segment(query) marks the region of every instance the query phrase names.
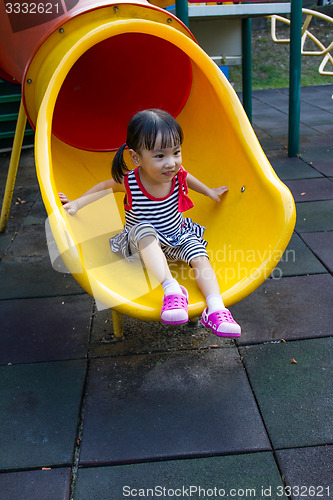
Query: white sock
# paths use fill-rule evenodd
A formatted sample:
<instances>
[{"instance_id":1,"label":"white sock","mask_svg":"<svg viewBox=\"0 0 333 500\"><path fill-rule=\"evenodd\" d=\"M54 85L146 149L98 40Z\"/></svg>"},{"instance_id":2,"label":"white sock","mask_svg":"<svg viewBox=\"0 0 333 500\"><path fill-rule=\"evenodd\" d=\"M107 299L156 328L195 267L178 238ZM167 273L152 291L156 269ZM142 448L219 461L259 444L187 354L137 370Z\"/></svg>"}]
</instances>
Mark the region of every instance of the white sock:
<instances>
[{"instance_id":1,"label":"white sock","mask_svg":"<svg viewBox=\"0 0 333 500\"><path fill-rule=\"evenodd\" d=\"M212 294L207 297L206 300L208 308L208 314L224 309L225 309L225 306L222 299L221 295L217 294Z\"/></svg>"},{"instance_id":2,"label":"white sock","mask_svg":"<svg viewBox=\"0 0 333 500\"><path fill-rule=\"evenodd\" d=\"M176 324L185 322L188 320L188 316L187 309L185 311L182 307L181 309L173 309L168 311L164 311L162 317L165 322L169 322L170 324L174 323ZM175 279L170 279L165 281L162 285L164 291L164 295L167 296L176 294L182 296L183 292L179 284Z\"/></svg>"},{"instance_id":3,"label":"white sock","mask_svg":"<svg viewBox=\"0 0 333 500\"><path fill-rule=\"evenodd\" d=\"M162 283L162 288L163 286L164 293L166 296L174 294L178 294L180 295L183 293L178 282L174 279L168 279Z\"/></svg>"}]
</instances>

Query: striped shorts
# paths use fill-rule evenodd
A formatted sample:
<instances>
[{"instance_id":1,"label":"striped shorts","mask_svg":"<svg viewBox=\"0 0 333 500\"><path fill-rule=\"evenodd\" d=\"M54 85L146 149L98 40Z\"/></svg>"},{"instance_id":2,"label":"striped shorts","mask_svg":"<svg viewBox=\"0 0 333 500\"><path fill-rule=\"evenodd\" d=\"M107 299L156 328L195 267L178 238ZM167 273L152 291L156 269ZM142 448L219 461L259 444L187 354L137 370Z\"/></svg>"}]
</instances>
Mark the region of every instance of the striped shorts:
<instances>
[{"instance_id":1,"label":"striped shorts","mask_svg":"<svg viewBox=\"0 0 333 500\"><path fill-rule=\"evenodd\" d=\"M143 222L135 225L129 230L128 237L128 241L130 252L133 255L139 253L139 241L146 236L154 236L158 242L167 259L174 261L179 260L187 262L190 266L190 263L194 258L203 256L208 258L207 252L203 244L196 235L189 234L184 243L176 246L169 245L162 241L157 231L151 224Z\"/></svg>"}]
</instances>

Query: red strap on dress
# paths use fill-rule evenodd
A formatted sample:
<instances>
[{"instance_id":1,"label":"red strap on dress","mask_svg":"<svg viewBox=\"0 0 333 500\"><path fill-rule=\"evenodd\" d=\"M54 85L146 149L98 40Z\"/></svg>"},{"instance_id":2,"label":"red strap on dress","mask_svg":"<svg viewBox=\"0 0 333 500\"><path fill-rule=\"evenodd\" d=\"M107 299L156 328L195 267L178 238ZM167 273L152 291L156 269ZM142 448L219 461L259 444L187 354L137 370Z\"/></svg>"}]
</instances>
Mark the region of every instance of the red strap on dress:
<instances>
[{"instance_id":1,"label":"red strap on dress","mask_svg":"<svg viewBox=\"0 0 333 500\"><path fill-rule=\"evenodd\" d=\"M192 208L194 205L192 201L187 194L188 192L188 188L186 179L188 171L187 173L182 166L177 174L179 184L178 207L178 212L183 212ZM128 174L124 174L124 183L126 190L126 194L124 198L124 206L125 210L132 210L132 197L129 185L128 178Z\"/></svg>"},{"instance_id":2,"label":"red strap on dress","mask_svg":"<svg viewBox=\"0 0 333 500\"><path fill-rule=\"evenodd\" d=\"M126 193L124 197L124 206L125 210L131 210L132 208L132 197L129 185L128 178L128 174L127 172L124 176L124 184L126 189Z\"/></svg>"},{"instance_id":3,"label":"red strap on dress","mask_svg":"<svg viewBox=\"0 0 333 500\"><path fill-rule=\"evenodd\" d=\"M183 167L181 167L177 174L179 183L179 190L178 207L178 211L181 212L188 210L194 206L193 202L192 201L187 194L188 192L188 188L186 179L188 171L185 171Z\"/></svg>"}]
</instances>

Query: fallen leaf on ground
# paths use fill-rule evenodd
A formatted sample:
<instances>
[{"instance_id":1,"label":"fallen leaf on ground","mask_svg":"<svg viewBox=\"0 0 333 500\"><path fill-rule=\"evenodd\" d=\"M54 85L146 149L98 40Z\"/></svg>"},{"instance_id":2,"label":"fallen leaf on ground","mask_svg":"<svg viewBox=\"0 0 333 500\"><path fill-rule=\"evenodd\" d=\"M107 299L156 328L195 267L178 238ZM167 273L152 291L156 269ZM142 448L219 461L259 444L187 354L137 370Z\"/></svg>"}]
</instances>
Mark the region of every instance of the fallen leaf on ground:
<instances>
[{"instance_id":1,"label":"fallen leaf on ground","mask_svg":"<svg viewBox=\"0 0 333 500\"><path fill-rule=\"evenodd\" d=\"M21 199L22 198L17 197L17 203L16 201L15 205L22 204L28 203L26 201Z\"/></svg>"}]
</instances>

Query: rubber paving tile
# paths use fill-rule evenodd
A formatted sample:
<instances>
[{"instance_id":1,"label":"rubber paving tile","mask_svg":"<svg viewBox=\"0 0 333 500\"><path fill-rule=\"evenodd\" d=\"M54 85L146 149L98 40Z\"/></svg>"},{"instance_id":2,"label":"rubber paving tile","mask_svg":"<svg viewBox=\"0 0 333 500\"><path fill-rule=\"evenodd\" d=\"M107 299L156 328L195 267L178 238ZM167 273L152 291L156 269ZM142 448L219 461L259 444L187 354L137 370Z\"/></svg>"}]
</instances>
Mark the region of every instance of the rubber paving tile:
<instances>
[{"instance_id":1,"label":"rubber paving tile","mask_svg":"<svg viewBox=\"0 0 333 500\"><path fill-rule=\"evenodd\" d=\"M17 179L19 183L25 180L29 180L32 176L36 177L35 169L28 170L25 168L34 165L34 153L33 148L28 148L26 149L22 149L19 162L19 166L17 175ZM3 171L3 175L6 177L10 159L10 153L5 153L0 156L0 172Z\"/></svg>"},{"instance_id":2,"label":"rubber paving tile","mask_svg":"<svg viewBox=\"0 0 333 500\"><path fill-rule=\"evenodd\" d=\"M267 157L270 162L271 162L276 159L282 159L286 157L287 153L287 147L280 144L278 150L272 150L268 148L264 150Z\"/></svg>"},{"instance_id":3,"label":"rubber paving tile","mask_svg":"<svg viewBox=\"0 0 333 500\"><path fill-rule=\"evenodd\" d=\"M333 272L333 231L328 231L326 232L302 233L302 238L305 242L331 272Z\"/></svg>"},{"instance_id":4,"label":"rubber paving tile","mask_svg":"<svg viewBox=\"0 0 333 500\"><path fill-rule=\"evenodd\" d=\"M313 163L315 165L316 161L332 161L333 146L327 146L325 147L319 146L315 147L309 147L302 150L301 157L304 161L308 161Z\"/></svg>"},{"instance_id":5,"label":"rubber paving tile","mask_svg":"<svg viewBox=\"0 0 333 500\"><path fill-rule=\"evenodd\" d=\"M0 474L0 498L4 500L68 500L70 492L70 468L66 469L38 470L6 473Z\"/></svg>"},{"instance_id":6,"label":"rubber paving tile","mask_svg":"<svg viewBox=\"0 0 333 500\"><path fill-rule=\"evenodd\" d=\"M224 339L213 334L210 329L203 327L199 321L192 324L173 326L166 325L159 321L151 322L138 320L134 318L122 316L124 336L120 339L113 336L113 332L112 319L110 310L94 312L94 315L89 352L90 357L99 357L135 354L149 354L155 352L161 352L179 350L206 348L213 345L224 347L232 346L234 342L230 339Z\"/></svg>"},{"instance_id":7,"label":"rubber paving tile","mask_svg":"<svg viewBox=\"0 0 333 500\"><path fill-rule=\"evenodd\" d=\"M249 296L233 306L232 313L234 317L242 326L242 336L237 341L238 345L275 341L330 336L332 335L333 313L333 277L328 274L319 275L303 276L282 278L278 280L270 279ZM309 307L304 306L309 303Z\"/></svg>"},{"instance_id":8,"label":"rubber paving tile","mask_svg":"<svg viewBox=\"0 0 333 500\"><path fill-rule=\"evenodd\" d=\"M270 109L272 105L278 102L280 105L284 105L285 109L288 110L289 101L288 100L288 89L277 89L263 89L261 90L253 91L253 97L260 102L268 103L267 104Z\"/></svg>"},{"instance_id":9,"label":"rubber paving tile","mask_svg":"<svg viewBox=\"0 0 333 500\"><path fill-rule=\"evenodd\" d=\"M333 160L328 160L324 161L315 161L313 165L318 171L327 176L332 176L333 174ZM332 135L333 133L333 124L332 126Z\"/></svg>"},{"instance_id":10,"label":"rubber paving tile","mask_svg":"<svg viewBox=\"0 0 333 500\"><path fill-rule=\"evenodd\" d=\"M323 112L324 115L328 113L328 111L324 109L321 109L320 106L317 106L317 102L312 102L307 99L302 99L301 108L301 115L307 116L313 114L313 113L317 114Z\"/></svg>"},{"instance_id":11,"label":"rubber paving tile","mask_svg":"<svg viewBox=\"0 0 333 500\"><path fill-rule=\"evenodd\" d=\"M14 190L12 205L6 229L7 233L13 234L14 232L19 230L28 214L32 209L36 201L40 196L37 185L33 185L31 186L26 186L23 188ZM3 194L0 193L0 199L3 200Z\"/></svg>"},{"instance_id":12,"label":"rubber paving tile","mask_svg":"<svg viewBox=\"0 0 333 500\"><path fill-rule=\"evenodd\" d=\"M328 138L327 136L319 135L317 134L321 134L319 126L312 129L315 131L314 135L306 136L300 136L300 157L302 157L303 153L310 150L310 148L316 148L320 146L325 149L328 146L333 146L333 138ZM313 161L307 160L309 164L315 166Z\"/></svg>"},{"instance_id":13,"label":"rubber paving tile","mask_svg":"<svg viewBox=\"0 0 333 500\"><path fill-rule=\"evenodd\" d=\"M317 124L315 127L320 133L330 137L333 138L333 127L332 123L330 124L323 124L325 125Z\"/></svg>"},{"instance_id":14,"label":"rubber paving tile","mask_svg":"<svg viewBox=\"0 0 333 500\"><path fill-rule=\"evenodd\" d=\"M269 150L272 155L274 153L274 149L277 153L278 154L280 154L282 147L280 142L271 138L264 138L259 141L262 148L263 149L266 151L267 150Z\"/></svg>"},{"instance_id":15,"label":"rubber paving tile","mask_svg":"<svg viewBox=\"0 0 333 500\"><path fill-rule=\"evenodd\" d=\"M275 159L271 161L272 166L280 179L284 181L289 180L300 179L322 177L322 174L316 170L316 169L304 162L299 158L283 158L279 159Z\"/></svg>"},{"instance_id":16,"label":"rubber paving tile","mask_svg":"<svg viewBox=\"0 0 333 500\"><path fill-rule=\"evenodd\" d=\"M26 216L30 208L37 199L40 199L40 192L35 172L32 173L33 167L23 167L20 174L17 177L13 193L10 215L12 215L22 212L24 212ZM0 193L2 197L4 195L7 178L7 166L3 171L2 169L0 160Z\"/></svg>"},{"instance_id":17,"label":"rubber paving tile","mask_svg":"<svg viewBox=\"0 0 333 500\"><path fill-rule=\"evenodd\" d=\"M279 127L273 126L272 127L271 122L266 124L263 123L261 126L264 128L271 137L276 139L280 144L286 146L287 144L287 135L286 137L287 131L287 119L285 116L285 118L281 123ZM308 132L308 135L312 135L313 131L307 127L306 128L305 132L304 130L304 134L305 136Z\"/></svg>"},{"instance_id":18,"label":"rubber paving tile","mask_svg":"<svg viewBox=\"0 0 333 500\"><path fill-rule=\"evenodd\" d=\"M45 229L43 224L34 224L32 228L31 225L24 225L17 236L16 236L2 262L15 261L27 261L28 258L32 258L48 256L48 252L45 234Z\"/></svg>"},{"instance_id":19,"label":"rubber paving tile","mask_svg":"<svg viewBox=\"0 0 333 500\"><path fill-rule=\"evenodd\" d=\"M260 125L269 135L272 139L275 139L279 144L281 149L282 148L286 148L287 146L287 139L286 134L287 124L283 122L282 122L280 126L281 127L272 127L272 128L268 125L264 124L264 123ZM313 135L313 132L308 126L304 132L304 135ZM270 149L269 147L269 143L267 143L266 149Z\"/></svg>"},{"instance_id":20,"label":"rubber paving tile","mask_svg":"<svg viewBox=\"0 0 333 500\"><path fill-rule=\"evenodd\" d=\"M318 125L331 125L333 116L332 113L325 111L322 109L317 109L313 106L308 109L303 111L304 107L304 103L303 106L301 104L301 122L305 123L315 128L317 124Z\"/></svg>"},{"instance_id":21,"label":"rubber paving tile","mask_svg":"<svg viewBox=\"0 0 333 500\"><path fill-rule=\"evenodd\" d=\"M113 359L91 361L87 391L88 395L84 418L80 460L80 464L121 463L175 457L181 458L209 454L269 450L270 445L236 348L225 348L143 356L125 356Z\"/></svg>"},{"instance_id":22,"label":"rubber paving tile","mask_svg":"<svg viewBox=\"0 0 333 500\"><path fill-rule=\"evenodd\" d=\"M297 217L295 230L300 233L307 232L333 231L333 200L326 200L324 201L300 202L296 204L296 209Z\"/></svg>"},{"instance_id":23,"label":"rubber paving tile","mask_svg":"<svg viewBox=\"0 0 333 500\"><path fill-rule=\"evenodd\" d=\"M309 201L324 200L333 199L333 183L329 179L325 178L317 178L319 179L290 180L284 181L290 190L296 202L305 201L303 202Z\"/></svg>"},{"instance_id":24,"label":"rubber paving tile","mask_svg":"<svg viewBox=\"0 0 333 500\"><path fill-rule=\"evenodd\" d=\"M310 274L315 274L326 273L327 271L323 265L296 233L294 233L286 249L276 267L273 271L271 275L275 280L283 277Z\"/></svg>"},{"instance_id":25,"label":"rubber paving tile","mask_svg":"<svg viewBox=\"0 0 333 500\"><path fill-rule=\"evenodd\" d=\"M283 343L241 347L240 351L268 433L274 449L324 445L333 442L333 415L332 410L333 374L333 361L332 357L333 337L313 339Z\"/></svg>"},{"instance_id":26,"label":"rubber paving tile","mask_svg":"<svg viewBox=\"0 0 333 500\"><path fill-rule=\"evenodd\" d=\"M269 113L270 109L272 113L279 113L288 114L289 102L289 98L284 94L280 92L269 93L265 96L256 94L254 90L253 95L253 109L255 114L258 109L265 108ZM272 107L272 103L274 103L274 108Z\"/></svg>"},{"instance_id":27,"label":"rubber paving tile","mask_svg":"<svg viewBox=\"0 0 333 500\"><path fill-rule=\"evenodd\" d=\"M2 256L9 247L11 244L12 240L12 236L11 234L7 234L1 233L0 236L0 260Z\"/></svg>"},{"instance_id":28,"label":"rubber paving tile","mask_svg":"<svg viewBox=\"0 0 333 500\"><path fill-rule=\"evenodd\" d=\"M266 139L270 138L270 137L265 130L261 129L260 127L254 124L253 125L253 129L256 135L259 140Z\"/></svg>"},{"instance_id":29,"label":"rubber paving tile","mask_svg":"<svg viewBox=\"0 0 333 500\"><path fill-rule=\"evenodd\" d=\"M257 127L259 127L265 131L273 137L280 137L280 134L285 137L286 133L286 125L288 119L286 115L279 113L281 112L272 113L269 110L266 115L262 114L255 115L254 121L255 121Z\"/></svg>"},{"instance_id":30,"label":"rubber paving tile","mask_svg":"<svg viewBox=\"0 0 333 500\"><path fill-rule=\"evenodd\" d=\"M155 493L154 498L222 498L232 497L237 498L276 499L275 493L281 491L283 484L275 460L270 452L259 452L259 453L181 460L154 462L119 466L79 469L78 477L74 493L74 500L121 500L125 498L150 497Z\"/></svg>"},{"instance_id":31,"label":"rubber paving tile","mask_svg":"<svg viewBox=\"0 0 333 500\"><path fill-rule=\"evenodd\" d=\"M269 106L262 102L258 101L254 98L253 105L253 115L255 116L255 120L257 124L261 122L268 123L271 127L273 119L273 124L277 120L278 123L286 119L286 115L279 110L280 109L275 109ZM271 117L271 122L270 120Z\"/></svg>"},{"instance_id":32,"label":"rubber paving tile","mask_svg":"<svg viewBox=\"0 0 333 500\"><path fill-rule=\"evenodd\" d=\"M0 339L0 364L11 364L82 358L86 356L92 308L92 299L87 295L11 300L0 301L1 332Z\"/></svg>"},{"instance_id":33,"label":"rubber paving tile","mask_svg":"<svg viewBox=\"0 0 333 500\"><path fill-rule=\"evenodd\" d=\"M313 143L317 145L321 138L317 130L315 129L310 125L301 122L300 125L300 143L303 143L304 140L309 137L313 137ZM310 123L312 122L309 119Z\"/></svg>"},{"instance_id":34,"label":"rubber paving tile","mask_svg":"<svg viewBox=\"0 0 333 500\"><path fill-rule=\"evenodd\" d=\"M328 96L330 100L331 99L331 95L333 91L333 84L324 84L326 85L314 86L316 85L303 87L301 90L302 100L305 100L310 99L310 103L313 103L314 99L314 95L316 98L315 102L318 107L319 105L321 97L322 98L326 96ZM288 93L288 89L283 89L281 90ZM325 102L327 106L326 99L325 101Z\"/></svg>"},{"instance_id":35,"label":"rubber paving tile","mask_svg":"<svg viewBox=\"0 0 333 500\"><path fill-rule=\"evenodd\" d=\"M43 467L50 467L54 465L67 465L71 463L76 433L79 410L87 362L79 360L6 366L0 367L0 385L1 389L0 410L1 417L0 424L0 469L13 469Z\"/></svg>"},{"instance_id":36,"label":"rubber paving tile","mask_svg":"<svg viewBox=\"0 0 333 500\"><path fill-rule=\"evenodd\" d=\"M14 261L8 262L0 261L0 299L10 299L69 295L84 293L83 289L79 285L70 274L65 274L55 271L52 267L48 256L40 260L27 262Z\"/></svg>"},{"instance_id":37,"label":"rubber paving tile","mask_svg":"<svg viewBox=\"0 0 333 500\"><path fill-rule=\"evenodd\" d=\"M304 498L308 500L315 498L318 499L327 499L333 497L333 445L327 445L329 446L313 447L285 450L281 450L276 452L278 462L286 482L290 487L291 498L294 499Z\"/></svg>"}]
</instances>

